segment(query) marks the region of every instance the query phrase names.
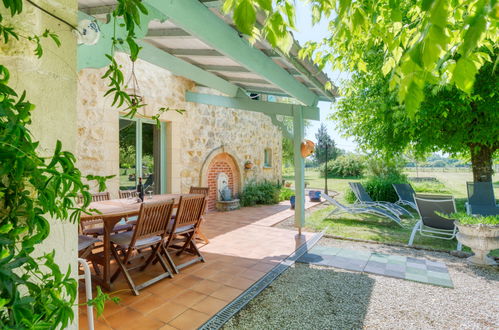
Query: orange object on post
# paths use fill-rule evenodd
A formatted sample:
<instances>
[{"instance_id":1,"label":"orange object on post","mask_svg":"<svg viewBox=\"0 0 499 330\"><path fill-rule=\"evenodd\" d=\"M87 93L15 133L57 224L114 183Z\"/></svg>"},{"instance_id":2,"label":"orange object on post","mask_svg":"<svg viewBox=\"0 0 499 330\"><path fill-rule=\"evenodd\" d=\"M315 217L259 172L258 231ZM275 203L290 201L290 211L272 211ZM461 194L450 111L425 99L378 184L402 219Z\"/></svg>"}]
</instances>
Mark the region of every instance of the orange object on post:
<instances>
[{"instance_id":1,"label":"orange object on post","mask_svg":"<svg viewBox=\"0 0 499 330\"><path fill-rule=\"evenodd\" d=\"M313 142L309 140L304 140L301 144L301 153L303 158L305 158L309 156L314 152L315 146L314 142Z\"/></svg>"}]
</instances>

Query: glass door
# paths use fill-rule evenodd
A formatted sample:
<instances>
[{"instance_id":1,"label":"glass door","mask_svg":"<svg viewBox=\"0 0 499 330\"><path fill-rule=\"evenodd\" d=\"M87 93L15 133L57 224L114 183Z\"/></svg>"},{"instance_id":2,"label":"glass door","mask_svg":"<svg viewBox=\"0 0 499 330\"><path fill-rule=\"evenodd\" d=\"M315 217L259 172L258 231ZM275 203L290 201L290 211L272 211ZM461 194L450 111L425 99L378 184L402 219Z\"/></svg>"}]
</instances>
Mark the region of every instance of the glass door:
<instances>
[{"instance_id":1,"label":"glass door","mask_svg":"<svg viewBox=\"0 0 499 330\"><path fill-rule=\"evenodd\" d=\"M136 167L137 153L136 143L137 135L137 129L135 121L120 119L119 122L119 160L120 190L132 190L136 188L137 182L137 165Z\"/></svg>"},{"instance_id":2,"label":"glass door","mask_svg":"<svg viewBox=\"0 0 499 330\"><path fill-rule=\"evenodd\" d=\"M163 122L159 128L154 122L144 119L135 119L133 120L120 118L120 189L135 189L138 182L138 178L141 177L145 192L151 192L154 194L164 193L166 184L165 155L165 126Z\"/></svg>"}]
</instances>

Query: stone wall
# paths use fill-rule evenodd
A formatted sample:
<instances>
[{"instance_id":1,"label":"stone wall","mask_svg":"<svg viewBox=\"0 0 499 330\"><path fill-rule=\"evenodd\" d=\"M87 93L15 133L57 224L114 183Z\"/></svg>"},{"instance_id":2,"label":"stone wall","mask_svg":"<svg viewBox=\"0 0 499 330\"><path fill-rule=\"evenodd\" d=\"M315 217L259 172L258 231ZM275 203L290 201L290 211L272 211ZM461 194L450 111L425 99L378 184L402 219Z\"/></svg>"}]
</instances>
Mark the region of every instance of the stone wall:
<instances>
[{"instance_id":1,"label":"stone wall","mask_svg":"<svg viewBox=\"0 0 499 330\"><path fill-rule=\"evenodd\" d=\"M34 54L34 44L20 37L18 41L13 38L9 38L9 44L0 44L0 62L10 70L10 85L18 92L26 91L26 98L37 106L32 115L32 123L29 129L32 133L34 141L40 141L38 150L41 154L49 156L53 154L57 140L61 140L64 150L74 152L76 148L76 75L75 71L76 63L76 41L69 27L26 2L23 2L23 13L15 17L12 23L16 28L17 32L25 36L40 35L47 29L56 32L61 42L61 47L57 47L51 40L42 40L43 55L39 60ZM36 250L36 255L56 250L55 259L64 274L70 266L73 277L77 276L77 225L64 220L56 219L50 219L50 234ZM77 1L73 0L42 1L44 8L73 24L76 24ZM6 26L11 26L10 15L2 11ZM75 322L67 329L76 329L78 314L75 306Z\"/></svg>"},{"instance_id":2,"label":"stone wall","mask_svg":"<svg viewBox=\"0 0 499 330\"><path fill-rule=\"evenodd\" d=\"M281 177L281 131L272 124L269 116L259 113L186 102L184 94L187 90L205 93L217 94L217 92L206 88L198 87L190 80L173 75L168 71L139 60L135 65L135 72L138 79L141 93L147 106L141 113L144 117L150 117L157 113L157 109L164 107L172 109L161 115L161 120L167 122L167 191L175 193L188 191L190 186L197 186L205 184L202 172L206 170L206 163L210 156L222 148L234 158L241 170L242 182L253 179L278 181ZM111 107L111 100L102 96L106 89L105 82L100 79L105 69L83 69L78 76L79 85L78 96L78 132L79 138L77 153L80 169L88 174L109 175L118 175L119 161L118 146L119 112ZM273 164L270 168L263 168L265 148L271 148ZM130 76L130 63L126 56L122 55L117 57L123 65L126 77ZM108 186L112 195L116 197L119 186L118 177L110 180ZM252 170L244 170L244 163L247 159L256 165ZM175 109L186 110L183 114L176 113Z\"/></svg>"}]
</instances>

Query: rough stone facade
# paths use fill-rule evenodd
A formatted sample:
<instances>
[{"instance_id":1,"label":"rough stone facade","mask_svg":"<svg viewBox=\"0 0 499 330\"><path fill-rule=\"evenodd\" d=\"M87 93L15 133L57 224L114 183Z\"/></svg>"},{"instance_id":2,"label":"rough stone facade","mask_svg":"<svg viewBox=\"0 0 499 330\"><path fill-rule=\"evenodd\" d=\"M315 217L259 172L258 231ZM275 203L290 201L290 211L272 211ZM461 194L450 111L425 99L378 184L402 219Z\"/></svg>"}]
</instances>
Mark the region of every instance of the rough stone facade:
<instances>
[{"instance_id":1,"label":"rough stone facade","mask_svg":"<svg viewBox=\"0 0 499 330\"><path fill-rule=\"evenodd\" d=\"M228 154L235 163L233 188L237 192L249 180L270 180L276 182L281 179L281 131L273 125L269 117L261 113L238 110L186 102L184 96L186 91L217 94L217 92L206 88L196 86L192 81L172 74L168 71L140 60L134 65L141 93L147 106L140 115L151 117L162 107L172 109L160 115L161 120L167 122L167 192L178 193L185 193L189 191L190 186L208 186L208 168L214 157L222 153ZM111 99L102 97L107 88L104 80L100 79L105 69L84 69L79 74L78 118L77 120L79 136L77 154L80 169L87 174L107 175L118 174L119 166L119 148L118 143L119 121L119 112L111 107ZM108 189L115 198L119 187L118 177L108 181ZM131 65L126 56L117 56L123 65L125 76L129 78ZM267 147L272 151L272 163L270 167L264 167L264 151ZM255 166L250 170L244 170L245 161L251 161ZM176 113L176 109L186 110L183 114Z\"/></svg>"},{"instance_id":2,"label":"rough stone facade","mask_svg":"<svg viewBox=\"0 0 499 330\"><path fill-rule=\"evenodd\" d=\"M76 96L77 84L74 69L76 65L76 42L71 28L31 5L24 2L23 12L12 19L3 6L0 13L3 17L5 26L14 26L17 32L25 36L40 35L47 29L56 32L61 42L61 46L57 47L54 43L48 40L42 41L43 49L43 57L37 58L34 54L34 44L23 38L15 39L10 37L8 44L0 43L0 63L10 70L10 86L20 95L22 91L26 91L26 99L37 106L32 113L32 123L29 128L33 136L33 140L39 142L38 152L42 155L52 156L58 140L62 142L63 149L72 152L76 151ZM55 260L64 274L70 266L73 275L76 279L78 266L77 261L77 225L61 219L52 218L47 215L50 225L50 234L36 249L34 256L56 251ZM58 1L45 1L42 6L56 15L75 25L77 21L76 13L78 4L73 0L60 0ZM73 310L75 314L75 321L65 328L70 329L77 329L78 310L76 305Z\"/></svg>"}]
</instances>

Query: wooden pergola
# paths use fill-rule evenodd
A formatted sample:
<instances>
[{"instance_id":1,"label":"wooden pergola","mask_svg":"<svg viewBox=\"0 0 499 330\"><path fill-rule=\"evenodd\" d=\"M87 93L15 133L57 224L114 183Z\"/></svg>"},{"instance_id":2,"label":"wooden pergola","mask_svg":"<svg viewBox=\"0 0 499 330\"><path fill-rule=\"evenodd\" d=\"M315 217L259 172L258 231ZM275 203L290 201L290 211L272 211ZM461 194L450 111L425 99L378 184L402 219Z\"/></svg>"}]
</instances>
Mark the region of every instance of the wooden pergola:
<instances>
[{"instance_id":1,"label":"wooden pergola","mask_svg":"<svg viewBox=\"0 0 499 330\"><path fill-rule=\"evenodd\" d=\"M149 15L141 15L141 28L136 30L136 37L140 39L139 44L142 48L139 57L143 60L191 80L201 86L205 86L221 92L224 96L190 92L186 92L186 101L264 113L271 117L273 124L280 127L284 136L294 141L295 181L295 222L301 234L301 228L304 224L304 160L301 155L300 149L304 136L304 120L320 120L318 101L333 101L337 95L336 87L328 91L325 86L329 78L309 61L298 58L299 45L295 42L289 53L285 54L274 49L266 41L258 41L252 45L233 25L232 18L222 13L220 9L222 1L218 0L144 0ZM78 46L78 70L86 68L101 68L109 64L109 59L104 55L110 52L113 36L124 39L126 35L124 28L118 23L115 30L113 22L107 22L106 17L117 3L113 0L79 0L79 19L88 19L97 21L101 30L100 38L97 44L91 46L83 45ZM298 104L271 102L251 99L248 95L253 93L294 98ZM293 132L289 132L279 119L277 115L293 117ZM119 51L129 52L124 42ZM263 22L264 17L258 17L259 23Z\"/></svg>"}]
</instances>

